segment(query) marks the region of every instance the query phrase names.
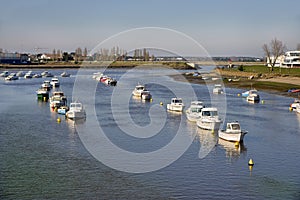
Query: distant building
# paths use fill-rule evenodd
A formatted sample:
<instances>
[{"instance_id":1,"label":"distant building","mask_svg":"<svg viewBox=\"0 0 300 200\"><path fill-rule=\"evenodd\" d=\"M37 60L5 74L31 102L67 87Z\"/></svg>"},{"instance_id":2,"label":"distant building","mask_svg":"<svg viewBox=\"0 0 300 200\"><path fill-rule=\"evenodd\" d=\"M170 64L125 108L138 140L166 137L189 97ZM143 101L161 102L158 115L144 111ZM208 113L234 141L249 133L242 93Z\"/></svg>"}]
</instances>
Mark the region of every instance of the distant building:
<instances>
[{"instance_id":1,"label":"distant building","mask_svg":"<svg viewBox=\"0 0 300 200\"><path fill-rule=\"evenodd\" d=\"M275 62L275 66L273 67L290 68L300 68L300 51L287 51L285 54L278 57ZM273 55L269 60L267 57L267 66L270 67L271 67L271 63L273 63L275 59Z\"/></svg>"},{"instance_id":2,"label":"distant building","mask_svg":"<svg viewBox=\"0 0 300 200\"><path fill-rule=\"evenodd\" d=\"M3 64L29 64L30 62L30 60L28 54L11 53L0 53L0 63Z\"/></svg>"},{"instance_id":3,"label":"distant building","mask_svg":"<svg viewBox=\"0 0 300 200\"><path fill-rule=\"evenodd\" d=\"M287 51L284 56L283 62L281 63L281 67L288 68L299 68L300 66L300 51Z\"/></svg>"},{"instance_id":4,"label":"distant building","mask_svg":"<svg viewBox=\"0 0 300 200\"><path fill-rule=\"evenodd\" d=\"M284 59L284 55L280 55L280 57L279 55L277 59L276 59L274 67L281 67L281 63L282 63ZM273 57L272 55L269 59L267 56L267 60L266 62L268 67L271 67L271 63L273 63L275 59L274 55Z\"/></svg>"}]
</instances>

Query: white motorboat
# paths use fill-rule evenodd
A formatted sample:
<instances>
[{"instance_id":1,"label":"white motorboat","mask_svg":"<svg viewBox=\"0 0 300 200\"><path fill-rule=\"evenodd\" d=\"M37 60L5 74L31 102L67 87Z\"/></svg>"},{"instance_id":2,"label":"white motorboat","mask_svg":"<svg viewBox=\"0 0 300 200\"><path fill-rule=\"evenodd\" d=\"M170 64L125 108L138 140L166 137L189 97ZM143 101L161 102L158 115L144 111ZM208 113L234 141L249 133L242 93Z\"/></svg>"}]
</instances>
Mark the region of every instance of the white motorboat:
<instances>
[{"instance_id":1,"label":"white motorboat","mask_svg":"<svg viewBox=\"0 0 300 200\"><path fill-rule=\"evenodd\" d=\"M213 93L215 94L219 94L223 93L223 89L221 84L215 84L214 88L213 89Z\"/></svg>"},{"instance_id":2,"label":"white motorboat","mask_svg":"<svg viewBox=\"0 0 300 200\"><path fill-rule=\"evenodd\" d=\"M248 94L257 93L257 90L256 89L253 89L246 91L242 93L242 97L248 98L247 97L250 95Z\"/></svg>"},{"instance_id":3,"label":"white motorboat","mask_svg":"<svg viewBox=\"0 0 300 200\"><path fill-rule=\"evenodd\" d=\"M9 76L9 72L7 71L3 71L0 75L0 77L5 77Z\"/></svg>"},{"instance_id":4,"label":"white motorboat","mask_svg":"<svg viewBox=\"0 0 300 200\"><path fill-rule=\"evenodd\" d=\"M170 104L167 104L167 110L173 111L182 112L184 108L184 106L183 102L181 98L173 98L172 97L171 102Z\"/></svg>"},{"instance_id":5,"label":"white motorboat","mask_svg":"<svg viewBox=\"0 0 300 200\"><path fill-rule=\"evenodd\" d=\"M186 115L188 120L194 122L195 122L200 118L200 114L203 107L204 108L203 102L201 101L192 101L190 106L186 111Z\"/></svg>"},{"instance_id":6,"label":"white motorboat","mask_svg":"<svg viewBox=\"0 0 300 200\"><path fill-rule=\"evenodd\" d=\"M248 132L244 130L241 130L240 124L237 122L228 122L225 130L219 130L218 132L219 138L229 141L236 142L242 142L244 138L244 135Z\"/></svg>"},{"instance_id":7,"label":"white motorboat","mask_svg":"<svg viewBox=\"0 0 300 200\"><path fill-rule=\"evenodd\" d=\"M201 110L200 117L197 121L197 126L200 128L210 130L218 130L222 122L218 115L218 111L217 108L213 107L209 107L211 108L204 108Z\"/></svg>"},{"instance_id":8,"label":"white motorboat","mask_svg":"<svg viewBox=\"0 0 300 200\"><path fill-rule=\"evenodd\" d=\"M32 71L28 71L24 76L24 78L29 79L31 79L32 78L34 74L33 75Z\"/></svg>"},{"instance_id":9,"label":"white motorboat","mask_svg":"<svg viewBox=\"0 0 300 200\"><path fill-rule=\"evenodd\" d=\"M298 105L300 108L300 99L295 99L294 101L290 106L290 110L295 111L296 111Z\"/></svg>"},{"instance_id":10,"label":"white motorboat","mask_svg":"<svg viewBox=\"0 0 300 200\"><path fill-rule=\"evenodd\" d=\"M62 73L61 72L61 77L70 77L70 74L65 71Z\"/></svg>"},{"instance_id":11,"label":"white motorboat","mask_svg":"<svg viewBox=\"0 0 300 200\"><path fill-rule=\"evenodd\" d=\"M52 87L52 85L51 85L49 80L44 80L43 84L40 86L48 91L50 91Z\"/></svg>"},{"instance_id":12,"label":"white motorboat","mask_svg":"<svg viewBox=\"0 0 300 200\"><path fill-rule=\"evenodd\" d=\"M151 100L152 98L152 96L150 92L151 91L145 90L143 92L142 90L141 96L142 100Z\"/></svg>"},{"instance_id":13,"label":"white motorboat","mask_svg":"<svg viewBox=\"0 0 300 200\"><path fill-rule=\"evenodd\" d=\"M42 75L37 73L32 76L34 78L42 78Z\"/></svg>"},{"instance_id":14,"label":"white motorboat","mask_svg":"<svg viewBox=\"0 0 300 200\"><path fill-rule=\"evenodd\" d=\"M58 108L62 106L65 106L67 103L67 98L62 91L53 91L52 96L50 98L50 107L53 108Z\"/></svg>"},{"instance_id":15,"label":"white motorboat","mask_svg":"<svg viewBox=\"0 0 300 200\"><path fill-rule=\"evenodd\" d=\"M132 96L141 97L142 92L145 90L145 86L140 84L138 84L135 88L132 93L134 95Z\"/></svg>"},{"instance_id":16,"label":"white motorboat","mask_svg":"<svg viewBox=\"0 0 300 200\"><path fill-rule=\"evenodd\" d=\"M54 78L51 79L50 83L52 86L53 87L59 87L60 85L59 79L54 77Z\"/></svg>"},{"instance_id":17,"label":"white motorboat","mask_svg":"<svg viewBox=\"0 0 300 200\"><path fill-rule=\"evenodd\" d=\"M259 102L260 101L260 97L256 90L251 90L253 91L249 92L249 94L246 99L248 100L246 101L253 102Z\"/></svg>"},{"instance_id":18,"label":"white motorboat","mask_svg":"<svg viewBox=\"0 0 300 200\"><path fill-rule=\"evenodd\" d=\"M24 77L25 73L22 71L18 71L16 74L16 76L20 77Z\"/></svg>"},{"instance_id":19,"label":"white motorboat","mask_svg":"<svg viewBox=\"0 0 300 200\"><path fill-rule=\"evenodd\" d=\"M76 102L74 102L70 104L69 110L66 114L66 117L70 119L81 119L86 117L86 113L83 107L82 103Z\"/></svg>"},{"instance_id":20,"label":"white motorboat","mask_svg":"<svg viewBox=\"0 0 300 200\"><path fill-rule=\"evenodd\" d=\"M10 81L14 80L18 80L19 78L20 77L16 76L16 73L10 73L10 75L5 78L5 80Z\"/></svg>"},{"instance_id":21,"label":"white motorboat","mask_svg":"<svg viewBox=\"0 0 300 200\"><path fill-rule=\"evenodd\" d=\"M50 72L46 71L45 71L40 74L44 77L53 77L53 76Z\"/></svg>"}]
</instances>

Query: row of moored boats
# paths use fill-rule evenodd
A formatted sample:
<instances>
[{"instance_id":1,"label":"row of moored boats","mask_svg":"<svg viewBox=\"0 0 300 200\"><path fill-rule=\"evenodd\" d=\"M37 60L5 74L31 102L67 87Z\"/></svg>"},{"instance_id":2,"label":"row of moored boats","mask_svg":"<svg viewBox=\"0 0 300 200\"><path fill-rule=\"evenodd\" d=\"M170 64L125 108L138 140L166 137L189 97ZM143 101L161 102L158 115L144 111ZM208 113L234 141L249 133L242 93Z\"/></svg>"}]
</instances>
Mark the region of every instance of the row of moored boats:
<instances>
[{"instance_id":1,"label":"row of moored boats","mask_svg":"<svg viewBox=\"0 0 300 200\"><path fill-rule=\"evenodd\" d=\"M86 113L84 108L81 102L71 102L68 106L67 99L67 98L62 90L59 89L60 85L60 80L56 77L54 77L50 80L46 80L42 83L40 88L36 91L38 100L47 101L49 100L49 105L51 110L55 111L59 114L67 116L65 117L74 120L79 119L83 119L86 117ZM51 94L51 97L50 94L51 90L53 90Z\"/></svg>"}]
</instances>

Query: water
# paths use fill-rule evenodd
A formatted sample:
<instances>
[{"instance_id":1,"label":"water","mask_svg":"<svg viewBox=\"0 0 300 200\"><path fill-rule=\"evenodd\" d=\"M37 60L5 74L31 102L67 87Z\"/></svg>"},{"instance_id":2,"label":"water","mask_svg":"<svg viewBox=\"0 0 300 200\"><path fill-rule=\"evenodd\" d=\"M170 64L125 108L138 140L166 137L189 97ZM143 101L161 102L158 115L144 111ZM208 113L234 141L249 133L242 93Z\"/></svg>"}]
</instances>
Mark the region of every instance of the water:
<instances>
[{"instance_id":1,"label":"water","mask_svg":"<svg viewBox=\"0 0 300 200\"><path fill-rule=\"evenodd\" d=\"M196 128L196 125L187 121L185 116L164 111L166 104L173 96L173 92L161 84L161 80L169 81L178 87L187 87L187 83L176 82L157 70L141 70L136 72L136 76L131 76L127 79L120 80L117 87L107 87L99 82L95 94L95 111L100 125L110 140L121 148L131 152L143 153L155 151L160 149L172 141L181 125L185 133L193 139L192 143L180 158L166 167L150 173L135 174L118 171L110 168L97 160L90 154L82 143L76 128L84 127L91 121L89 117L75 125L72 121L62 118L61 123L56 122L58 115L50 110L48 103L37 102L35 92L44 79L21 80L10 82L0 81L0 186L0 199L7 199L190 199L300 199L300 150L299 146L300 138L300 115L293 112L288 112L288 106L294 99L260 92L265 104L250 104L236 95L243 90L226 88L226 95L213 96L213 101L218 102L226 97L227 102L226 115L226 121L237 120L241 123L242 128L249 132L245 137L244 144L238 148L232 143L220 141L214 146L217 141L216 135ZM157 135L147 138L137 138L124 134L117 124L120 124L126 128L130 126L124 118L128 114L120 102L117 106L118 119L115 123L111 108L111 97L117 89L132 91L137 82L141 82L147 78L158 77L147 85L153 96L153 102L142 102L128 97L125 101L133 122L142 127L148 126L152 119L149 115L154 111L160 114L161 120L166 120L161 130ZM77 70L67 70L73 75L69 78L60 78L61 88L68 97L70 103ZM192 85L198 98L210 105L210 98L206 85ZM116 69L105 72L119 80L124 76L126 69ZM251 157L255 164L250 172L247 162ZM53 74L60 74L63 70L53 70ZM86 74L92 74L94 70L87 70ZM164 102L164 106L159 106L159 102ZM188 107L190 101L184 101ZM163 161L169 158L159 158ZM200 160L199 154L204 155Z\"/></svg>"}]
</instances>

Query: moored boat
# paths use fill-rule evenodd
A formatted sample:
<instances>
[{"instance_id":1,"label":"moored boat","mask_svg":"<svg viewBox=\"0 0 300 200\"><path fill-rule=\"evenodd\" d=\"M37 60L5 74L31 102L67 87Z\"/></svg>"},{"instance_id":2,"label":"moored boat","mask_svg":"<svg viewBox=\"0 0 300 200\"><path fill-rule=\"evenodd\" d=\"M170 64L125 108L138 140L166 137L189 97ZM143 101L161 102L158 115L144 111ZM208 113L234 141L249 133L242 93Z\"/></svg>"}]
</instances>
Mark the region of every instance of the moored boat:
<instances>
[{"instance_id":1,"label":"moored boat","mask_svg":"<svg viewBox=\"0 0 300 200\"><path fill-rule=\"evenodd\" d=\"M132 93L134 95L132 96L141 97L142 91L144 91L146 89L144 85L138 84L135 88Z\"/></svg>"},{"instance_id":2,"label":"moored boat","mask_svg":"<svg viewBox=\"0 0 300 200\"><path fill-rule=\"evenodd\" d=\"M188 120L194 122L195 122L200 118L200 114L203 107L204 108L203 102L201 101L192 101L190 106L186 111L186 115Z\"/></svg>"},{"instance_id":3,"label":"moored boat","mask_svg":"<svg viewBox=\"0 0 300 200\"><path fill-rule=\"evenodd\" d=\"M52 85L51 85L49 80L44 80L43 84L40 86L48 91L50 91L52 87Z\"/></svg>"},{"instance_id":4,"label":"moored boat","mask_svg":"<svg viewBox=\"0 0 300 200\"><path fill-rule=\"evenodd\" d=\"M70 74L65 71L62 73L61 72L61 77L70 77Z\"/></svg>"},{"instance_id":5,"label":"moored boat","mask_svg":"<svg viewBox=\"0 0 300 200\"><path fill-rule=\"evenodd\" d=\"M33 75L32 71L28 71L24 76L24 78L29 79L31 79L34 74Z\"/></svg>"},{"instance_id":6,"label":"moored boat","mask_svg":"<svg viewBox=\"0 0 300 200\"><path fill-rule=\"evenodd\" d=\"M223 93L223 89L221 84L215 84L213 89L213 93L215 94L219 94Z\"/></svg>"},{"instance_id":7,"label":"moored boat","mask_svg":"<svg viewBox=\"0 0 300 200\"><path fill-rule=\"evenodd\" d=\"M7 71L3 71L0 75L0 77L5 77L9 76L9 72Z\"/></svg>"},{"instance_id":8,"label":"moored boat","mask_svg":"<svg viewBox=\"0 0 300 200\"><path fill-rule=\"evenodd\" d=\"M70 119L76 120L77 119L81 119L86 117L86 113L84 108L82 104L83 103L77 102L72 102L70 105L69 110L66 114L66 117Z\"/></svg>"},{"instance_id":9,"label":"moored boat","mask_svg":"<svg viewBox=\"0 0 300 200\"><path fill-rule=\"evenodd\" d=\"M246 99L248 100L246 101L253 102L259 102L260 101L260 97L256 90L251 90L253 91L249 92L249 94Z\"/></svg>"},{"instance_id":10,"label":"moored boat","mask_svg":"<svg viewBox=\"0 0 300 200\"><path fill-rule=\"evenodd\" d=\"M253 89L246 91L242 93L242 97L248 98L247 97L250 95L248 94L257 93L257 90Z\"/></svg>"},{"instance_id":11,"label":"moored boat","mask_svg":"<svg viewBox=\"0 0 300 200\"><path fill-rule=\"evenodd\" d=\"M244 135L248 132L244 130L241 130L240 124L237 122L230 122L228 123L227 124L226 129L219 130L218 133L219 138L229 141L234 142L242 142L244 138Z\"/></svg>"},{"instance_id":12,"label":"moored boat","mask_svg":"<svg viewBox=\"0 0 300 200\"><path fill-rule=\"evenodd\" d=\"M143 92L142 90L141 96L142 100L151 100L152 98L152 96L150 92L151 91L145 90Z\"/></svg>"},{"instance_id":13,"label":"moored boat","mask_svg":"<svg viewBox=\"0 0 300 200\"><path fill-rule=\"evenodd\" d=\"M53 108L58 108L62 106L65 106L67 103L67 98L62 91L53 91L52 96L50 98L50 107Z\"/></svg>"},{"instance_id":14,"label":"moored boat","mask_svg":"<svg viewBox=\"0 0 300 200\"><path fill-rule=\"evenodd\" d=\"M52 86L53 87L59 87L60 85L59 79L54 77L54 78L51 79L50 83Z\"/></svg>"},{"instance_id":15,"label":"moored boat","mask_svg":"<svg viewBox=\"0 0 300 200\"><path fill-rule=\"evenodd\" d=\"M10 81L14 80L18 80L19 79L18 75L17 77L15 73L10 73L10 75L5 78L5 80Z\"/></svg>"},{"instance_id":16,"label":"moored boat","mask_svg":"<svg viewBox=\"0 0 300 200\"><path fill-rule=\"evenodd\" d=\"M184 108L184 106L183 102L181 98L173 98L172 97L171 102L170 104L167 104L167 110L173 111L182 112Z\"/></svg>"},{"instance_id":17,"label":"moored boat","mask_svg":"<svg viewBox=\"0 0 300 200\"><path fill-rule=\"evenodd\" d=\"M300 108L300 99L295 99L294 101L290 106L290 110L296 111L298 105Z\"/></svg>"},{"instance_id":18,"label":"moored boat","mask_svg":"<svg viewBox=\"0 0 300 200\"><path fill-rule=\"evenodd\" d=\"M43 101L48 101L49 97L49 91L46 89L42 87L40 88L36 91L37 95L37 99Z\"/></svg>"},{"instance_id":19,"label":"moored boat","mask_svg":"<svg viewBox=\"0 0 300 200\"><path fill-rule=\"evenodd\" d=\"M201 110L200 117L197 121L197 126L200 128L210 130L218 130L222 122L218 115L218 111L217 108L213 107L208 107L210 108L204 108Z\"/></svg>"}]
</instances>

